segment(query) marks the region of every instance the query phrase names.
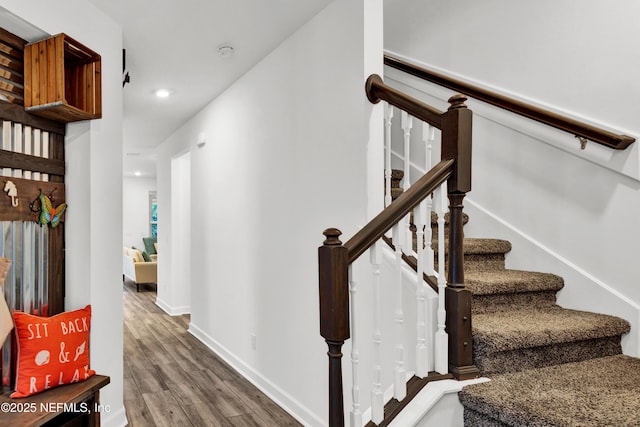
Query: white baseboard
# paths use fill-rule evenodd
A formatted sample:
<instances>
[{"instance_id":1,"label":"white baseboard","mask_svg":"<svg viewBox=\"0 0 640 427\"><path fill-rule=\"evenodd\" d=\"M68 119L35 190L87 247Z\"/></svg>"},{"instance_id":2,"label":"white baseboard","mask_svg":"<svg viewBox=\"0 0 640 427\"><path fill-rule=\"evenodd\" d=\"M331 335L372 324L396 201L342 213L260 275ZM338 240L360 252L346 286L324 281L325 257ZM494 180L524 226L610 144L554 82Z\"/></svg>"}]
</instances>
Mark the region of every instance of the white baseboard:
<instances>
[{"instance_id":1,"label":"white baseboard","mask_svg":"<svg viewBox=\"0 0 640 427\"><path fill-rule=\"evenodd\" d=\"M184 306L172 307L159 298L156 298L156 305L168 314L172 316L176 316L186 314L191 314L191 306Z\"/></svg>"},{"instance_id":2,"label":"white baseboard","mask_svg":"<svg viewBox=\"0 0 640 427\"><path fill-rule=\"evenodd\" d=\"M323 420L294 398L244 362L211 337L196 325L191 322L188 331L190 333L204 344L244 377L282 408L304 425L314 427L321 427L326 424Z\"/></svg>"}]
</instances>

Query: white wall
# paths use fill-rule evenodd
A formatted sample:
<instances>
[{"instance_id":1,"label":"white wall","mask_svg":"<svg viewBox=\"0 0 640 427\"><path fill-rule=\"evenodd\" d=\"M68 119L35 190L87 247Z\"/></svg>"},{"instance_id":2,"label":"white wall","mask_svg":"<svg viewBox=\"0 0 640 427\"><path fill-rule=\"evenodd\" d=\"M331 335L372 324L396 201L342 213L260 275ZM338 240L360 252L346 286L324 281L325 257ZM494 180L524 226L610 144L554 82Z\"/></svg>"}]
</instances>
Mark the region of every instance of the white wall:
<instances>
[{"instance_id":1,"label":"white wall","mask_svg":"<svg viewBox=\"0 0 640 427\"><path fill-rule=\"evenodd\" d=\"M121 250L122 240L122 107L121 66L122 33L121 28L85 0L68 0L57 2L38 0L26 2L19 0L1 0L0 6L49 34L64 32L102 55L103 119L69 124L65 143L67 171L66 180L68 209L65 226L66 238L66 309L75 309L90 303L93 309L91 337L91 365L97 372L111 377L111 383L101 391L101 403L109 406L109 412L102 412L102 426L123 426L126 422L123 403Z\"/></svg>"},{"instance_id":2,"label":"white wall","mask_svg":"<svg viewBox=\"0 0 640 427\"><path fill-rule=\"evenodd\" d=\"M367 153L382 153L377 135L382 136L380 115L372 120L377 137L369 141L370 121L380 110L369 105L364 94L364 81L369 72L381 72L381 64L372 70L365 59L365 50L381 58L381 2L337 0L327 7L162 144L158 153L159 248L171 246L171 181L167 174L172 159L191 149L192 155L192 331L309 426L327 424L326 346L319 335L317 248L323 242L322 230L334 225L350 237L367 216L368 168ZM163 258L159 266L159 296L169 293L172 261ZM364 28L365 14L376 29L374 47ZM208 143L201 149L194 148L199 133L205 132ZM380 193L382 189L382 163L377 166ZM252 349L251 335L256 335L256 349Z\"/></svg>"},{"instance_id":3,"label":"white wall","mask_svg":"<svg viewBox=\"0 0 640 427\"><path fill-rule=\"evenodd\" d=\"M192 248L191 243L192 226L191 213L191 152L187 152L171 159L171 204L163 212L171 212L170 221L170 227L165 229L172 234L167 240L171 242L160 256L160 264L169 265L168 269L162 271L170 271L170 276L159 276L159 289L156 302L163 310L172 315L191 313Z\"/></svg>"},{"instance_id":4,"label":"white wall","mask_svg":"<svg viewBox=\"0 0 640 427\"><path fill-rule=\"evenodd\" d=\"M129 247L134 246L138 248L144 248L142 238L150 236L149 209L149 191L156 191L156 180L151 178L131 177L124 177L123 182L123 245Z\"/></svg>"},{"instance_id":5,"label":"white wall","mask_svg":"<svg viewBox=\"0 0 640 427\"><path fill-rule=\"evenodd\" d=\"M637 249L640 236L640 168L638 142L625 152L614 152L590 142L583 152L574 137L522 119L513 118L481 103L469 101L474 114L474 181L467 205L471 214L467 235L490 235L512 239L515 245L507 260L511 267L547 270L565 276L566 286L559 296L560 304L620 315L633 323L632 332L623 341L626 353L638 355L640 333L640 289L635 280L640 274ZM423 63L490 87L637 137L640 133L637 117L640 110L633 94L639 93L637 74L640 57L634 54L640 33L635 18L640 11L640 3L628 0L612 4L596 1L542 1L529 3L494 0L477 3L458 1L429 0L424 2L406 1L387 2L385 10L385 48ZM449 93L388 70L388 75L442 104Z\"/></svg>"}]
</instances>

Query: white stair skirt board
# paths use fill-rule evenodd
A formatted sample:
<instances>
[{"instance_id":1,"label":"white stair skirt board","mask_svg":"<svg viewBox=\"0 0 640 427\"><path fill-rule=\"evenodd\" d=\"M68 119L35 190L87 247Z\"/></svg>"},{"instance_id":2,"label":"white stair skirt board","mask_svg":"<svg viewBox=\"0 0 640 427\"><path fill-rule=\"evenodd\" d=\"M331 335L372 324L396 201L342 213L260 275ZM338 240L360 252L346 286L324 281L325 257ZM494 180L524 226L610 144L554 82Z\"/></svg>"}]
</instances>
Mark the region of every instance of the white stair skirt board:
<instances>
[{"instance_id":1,"label":"white stair skirt board","mask_svg":"<svg viewBox=\"0 0 640 427\"><path fill-rule=\"evenodd\" d=\"M490 381L487 377L463 381L449 380L435 381L427 384L397 417L390 423L390 427L425 426L454 427L460 427L463 423L463 407L459 401L457 393L465 386L468 385Z\"/></svg>"}]
</instances>

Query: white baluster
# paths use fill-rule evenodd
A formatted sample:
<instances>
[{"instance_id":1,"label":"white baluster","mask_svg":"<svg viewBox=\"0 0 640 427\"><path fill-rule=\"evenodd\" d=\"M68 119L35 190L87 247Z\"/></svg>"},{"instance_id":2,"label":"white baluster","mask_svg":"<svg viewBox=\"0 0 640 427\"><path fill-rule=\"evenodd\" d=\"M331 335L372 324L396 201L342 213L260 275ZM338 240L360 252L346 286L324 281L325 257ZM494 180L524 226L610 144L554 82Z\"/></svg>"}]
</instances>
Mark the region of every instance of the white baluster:
<instances>
[{"instance_id":1,"label":"white baluster","mask_svg":"<svg viewBox=\"0 0 640 427\"><path fill-rule=\"evenodd\" d=\"M396 305L394 313L395 331L395 337L396 341L395 350L394 385L394 392L393 396L400 402L406 395L406 379L404 365L404 346L403 342L404 332L404 320L402 288L402 265L403 267L401 236L404 232L401 228L400 222L393 226L393 244L395 245L396 267L395 294L396 292Z\"/></svg>"},{"instance_id":2,"label":"white baluster","mask_svg":"<svg viewBox=\"0 0 640 427\"><path fill-rule=\"evenodd\" d=\"M42 144L41 153L35 153L33 154L40 155L44 158L49 158L49 132L43 131L42 134ZM48 181L48 174L44 173L42 173L41 178L42 181ZM41 144L37 144L38 147Z\"/></svg>"},{"instance_id":3,"label":"white baluster","mask_svg":"<svg viewBox=\"0 0 640 427\"><path fill-rule=\"evenodd\" d=\"M19 153L23 153L23 142L21 128L20 124L13 124L14 131L11 137L13 142L13 147L12 151ZM13 169L13 177L18 178L23 178L23 169ZM18 133L16 127L17 127L21 130ZM21 138L17 138L18 135Z\"/></svg>"},{"instance_id":4,"label":"white baluster","mask_svg":"<svg viewBox=\"0 0 640 427\"><path fill-rule=\"evenodd\" d=\"M411 132L413 121L413 117L403 111L401 123L404 134L404 167L403 190L407 191L411 185L410 177L411 159L410 146ZM410 228L410 215L408 214L404 220L404 231L405 235L404 254L412 254L413 250L412 243L413 237Z\"/></svg>"},{"instance_id":5,"label":"white baluster","mask_svg":"<svg viewBox=\"0 0 640 427\"><path fill-rule=\"evenodd\" d=\"M373 381L371 395L372 421L377 424L381 423L384 418L384 398L382 388L381 344L381 319L382 315L380 299L381 254L380 253L379 243L377 241L370 249L370 261L372 265L373 277L373 375Z\"/></svg>"},{"instance_id":6,"label":"white baluster","mask_svg":"<svg viewBox=\"0 0 640 427\"><path fill-rule=\"evenodd\" d=\"M19 123L14 123L14 135L13 137L15 141L19 141L22 146L21 153L31 155L32 151L31 136L30 137L29 127L24 127L23 131L23 125ZM32 179L32 172L24 169L22 178L27 179Z\"/></svg>"},{"instance_id":7,"label":"white baluster","mask_svg":"<svg viewBox=\"0 0 640 427\"><path fill-rule=\"evenodd\" d=\"M391 188L391 179L392 175L391 160L391 130L394 106L385 103L385 148L386 152L385 161L385 207L389 205L392 201Z\"/></svg>"},{"instance_id":8,"label":"white baluster","mask_svg":"<svg viewBox=\"0 0 640 427\"><path fill-rule=\"evenodd\" d=\"M35 235L35 231L36 225L30 221L22 222L22 253L23 261L22 265L23 269L22 274L23 280L21 293L23 301L22 305L27 312L31 313L34 308L39 308L36 298L35 268L37 268L36 260ZM24 130L22 124L14 123L14 140L23 144L21 153L29 155L33 155L31 128L25 125ZM24 170L22 178L29 179L39 180L40 173Z\"/></svg>"},{"instance_id":9,"label":"white baluster","mask_svg":"<svg viewBox=\"0 0 640 427\"><path fill-rule=\"evenodd\" d=\"M2 149L8 151L12 151L12 123L9 121L2 121ZM2 176L12 176L12 168L3 168Z\"/></svg>"},{"instance_id":10,"label":"white baluster","mask_svg":"<svg viewBox=\"0 0 640 427\"><path fill-rule=\"evenodd\" d=\"M401 121L401 126L403 131L404 139L404 168L403 189L406 191L410 186L410 142L411 132L413 121L413 117L406 112L402 110Z\"/></svg>"},{"instance_id":11,"label":"white baluster","mask_svg":"<svg viewBox=\"0 0 640 427\"><path fill-rule=\"evenodd\" d=\"M426 264L425 269L428 276L435 276L434 258L435 254L431 245L432 241L431 214L433 207L433 196L429 195L425 200L426 204L426 223L427 228L425 231L425 250ZM423 123L422 135L425 146L425 159L426 171L429 171L432 167L433 162L432 158L433 150L433 144L435 137L435 128L424 122Z\"/></svg>"},{"instance_id":12,"label":"white baluster","mask_svg":"<svg viewBox=\"0 0 640 427\"><path fill-rule=\"evenodd\" d=\"M350 415L350 426L362 427L362 415L360 409L360 390L358 378L359 352L357 337L356 320L356 309L357 287L357 282L354 271L354 266L351 264L348 271L349 277L350 301L350 317L351 339L352 348L351 352L352 370L352 409Z\"/></svg>"},{"instance_id":13,"label":"white baluster","mask_svg":"<svg viewBox=\"0 0 640 427\"><path fill-rule=\"evenodd\" d=\"M29 132L25 132L25 137L28 136L28 142L26 138L25 139L25 143L28 144L33 145L33 156L41 156L41 130L32 130L31 128L27 128ZM33 172L33 180L41 180L41 172Z\"/></svg>"},{"instance_id":14,"label":"white baluster","mask_svg":"<svg viewBox=\"0 0 640 427\"><path fill-rule=\"evenodd\" d=\"M445 250L444 245L445 237L444 233L445 225L445 215L447 204L447 187L445 182L435 192L437 206L438 222L438 306L437 317L438 327L435 339L435 370L439 373L444 374L448 372L448 335L445 331L446 316L445 299L446 282L445 271Z\"/></svg>"},{"instance_id":15,"label":"white baluster","mask_svg":"<svg viewBox=\"0 0 640 427\"><path fill-rule=\"evenodd\" d=\"M424 201L414 209L414 221L416 226L417 248L417 281L416 292L417 314L416 364L416 376L423 378L428 375L429 359L426 342L426 307L425 303L426 287L424 279L424 234L426 207L426 202Z\"/></svg>"}]
</instances>

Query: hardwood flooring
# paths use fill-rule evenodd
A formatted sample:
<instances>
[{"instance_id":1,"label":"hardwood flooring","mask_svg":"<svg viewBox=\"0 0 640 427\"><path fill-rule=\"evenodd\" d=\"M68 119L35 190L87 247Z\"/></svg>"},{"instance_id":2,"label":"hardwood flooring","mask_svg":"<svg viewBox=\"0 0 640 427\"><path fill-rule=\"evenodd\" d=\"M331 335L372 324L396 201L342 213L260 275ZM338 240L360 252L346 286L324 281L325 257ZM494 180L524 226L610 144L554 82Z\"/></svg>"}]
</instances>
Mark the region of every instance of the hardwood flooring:
<instances>
[{"instance_id":1,"label":"hardwood flooring","mask_svg":"<svg viewBox=\"0 0 640 427\"><path fill-rule=\"evenodd\" d=\"M124 284L123 300L124 310L124 403L130 427L157 426L161 427L188 426L218 427L239 426L301 426L298 422L224 362L199 341L188 333L189 315L169 316L155 305L156 294L154 285L141 285L139 294L131 281Z\"/></svg>"}]
</instances>

